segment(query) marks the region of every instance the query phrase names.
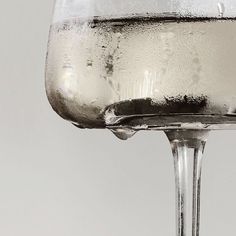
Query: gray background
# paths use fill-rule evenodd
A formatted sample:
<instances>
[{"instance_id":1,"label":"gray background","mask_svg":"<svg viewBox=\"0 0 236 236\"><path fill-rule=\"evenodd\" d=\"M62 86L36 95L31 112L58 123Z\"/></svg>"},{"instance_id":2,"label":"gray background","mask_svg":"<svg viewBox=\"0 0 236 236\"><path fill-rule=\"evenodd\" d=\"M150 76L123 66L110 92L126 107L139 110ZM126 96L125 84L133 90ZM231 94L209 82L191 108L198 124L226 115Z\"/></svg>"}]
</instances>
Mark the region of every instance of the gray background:
<instances>
[{"instance_id":1,"label":"gray background","mask_svg":"<svg viewBox=\"0 0 236 236\"><path fill-rule=\"evenodd\" d=\"M112 134L105 130L79 130L57 116L51 109L47 101L44 90L44 67L48 32L53 5L53 0L44 0L36 1L28 0L2 1L0 11L0 71L1 75L0 98L1 117L0 122L0 235L7 236L80 236L136 236L175 235L175 218L174 214L175 206L173 165L169 146L164 134L160 132L141 132L132 139L126 142L119 141ZM212 132L206 148L203 172L202 203L201 235L232 235L236 233L235 225L236 215L236 176L235 131Z\"/></svg>"}]
</instances>

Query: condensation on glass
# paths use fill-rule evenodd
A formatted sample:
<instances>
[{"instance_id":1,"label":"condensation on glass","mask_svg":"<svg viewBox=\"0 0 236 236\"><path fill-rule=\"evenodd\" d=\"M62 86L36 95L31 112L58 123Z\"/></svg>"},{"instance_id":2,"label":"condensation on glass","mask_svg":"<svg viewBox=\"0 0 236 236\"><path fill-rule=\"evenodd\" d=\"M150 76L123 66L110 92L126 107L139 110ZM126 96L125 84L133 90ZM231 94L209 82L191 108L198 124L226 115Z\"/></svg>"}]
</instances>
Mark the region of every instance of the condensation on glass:
<instances>
[{"instance_id":1,"label":"condensation on glass","mask_svg":"<svg viewBox=\"0 0 236 236\"><path fill-rule=\"evenodd\" d=\"M219 1L163 1L151 0L147 1L139 0L58 0L55 4L55 9L48 47L46 78L46 87L49 100L54 110L65 119L82 128L103 128L123 124L136 130L145 129L167 129L171 127L194 128L220 128L234 125L235 121L234 115L236 110L236 82L235 78L236 70L235 64L236 58L236 22L233 17L236 7L233 0ZM176 114L182 117L175 119Z\"/></svg>"}]
</instances>

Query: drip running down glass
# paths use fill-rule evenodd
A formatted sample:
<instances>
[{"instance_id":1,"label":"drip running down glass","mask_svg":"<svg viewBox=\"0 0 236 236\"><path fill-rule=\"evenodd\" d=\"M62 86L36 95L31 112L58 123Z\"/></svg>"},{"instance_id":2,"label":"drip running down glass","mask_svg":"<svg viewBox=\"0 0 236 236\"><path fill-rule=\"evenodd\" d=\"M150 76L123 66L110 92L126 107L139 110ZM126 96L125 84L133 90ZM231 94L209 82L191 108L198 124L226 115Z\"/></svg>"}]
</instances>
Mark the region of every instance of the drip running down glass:
<instances>
[{"instance_id":1,"label":"drip running down glass","mask_svg":"<svg viewBox=\"0 0 236 236\"><path fill-rule=\"evenodd\" d=\"M46 70L46 89L48 98L54 110L63 118L80 128L108 128L119 138L125 140L131 137L139 130L163 130L170 141L174 158L176 182L177 222L177 236L199 236L200 198L200 185L202 156L209 131L217 129L234 129L236 125L236 68L234 64L236 60L236 14L236 3L232 0L227 0L223 2L198 0L192 1L123 0L119 1L105 0L88 1L80 0L57 0L55 6L54 17L50 32Z\"/></svg>"}]
</instances>

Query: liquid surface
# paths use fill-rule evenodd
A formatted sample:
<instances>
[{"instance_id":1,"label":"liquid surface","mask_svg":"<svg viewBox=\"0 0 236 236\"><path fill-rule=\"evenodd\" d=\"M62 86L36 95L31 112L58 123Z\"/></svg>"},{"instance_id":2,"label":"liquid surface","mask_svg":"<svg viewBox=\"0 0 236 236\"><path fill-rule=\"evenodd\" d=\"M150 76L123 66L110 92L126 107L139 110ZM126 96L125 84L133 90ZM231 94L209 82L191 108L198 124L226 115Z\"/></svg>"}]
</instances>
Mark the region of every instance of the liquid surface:
<instances>
[{"instance_id":1,"label":"liquid surface","mask_svg":"<svg viewBox=\"0 0 236 236\"><path fill-rule=\"evenodd\" d=\"M156 128L163 129L173 127L198 127L201 123L203 128L211 127L222 128L221 124L236 124L236 117L234 118L236 110L236 20L223 18L212 19L208 18L187 18L131 17L116 19L94 19L90 21L82 21L74 19L52 25L51 30L48 51L46 79L46 87L49 100L54 110L64 118L70 121L79 127L98 128L107 127L121 127L141 129L148 128L152 129Z\"/></svg>"}]
</instances>

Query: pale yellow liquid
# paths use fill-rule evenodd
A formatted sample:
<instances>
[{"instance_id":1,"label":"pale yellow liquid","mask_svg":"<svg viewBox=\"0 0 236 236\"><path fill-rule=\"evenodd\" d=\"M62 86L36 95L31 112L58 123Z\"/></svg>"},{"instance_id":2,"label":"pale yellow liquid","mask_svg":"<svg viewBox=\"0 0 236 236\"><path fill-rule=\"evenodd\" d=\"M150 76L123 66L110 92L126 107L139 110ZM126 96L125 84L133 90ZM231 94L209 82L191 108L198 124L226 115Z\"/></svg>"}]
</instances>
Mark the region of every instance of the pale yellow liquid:
<instances>
[{"instance_id":1,"label":"pale yellow liquid","mask_svg":"<svg viewBox=\"0 0 236 236\"><path fill-rule=\"evenodd\" d=\"M93 23L84 22L75 19L53 25L51 31L48 52L46 80L47 93L52 106L62 117L82 126L97 127L104 125L104 109L113 104L128 100L150 98L154 103L165 103L166 98L189 96L193 98L202 96L207 98L207 103L200 114L234 114L236 107L236 20L225 20L173 21L161 20L104 21Z\"/></svg>"}]
</instances>

